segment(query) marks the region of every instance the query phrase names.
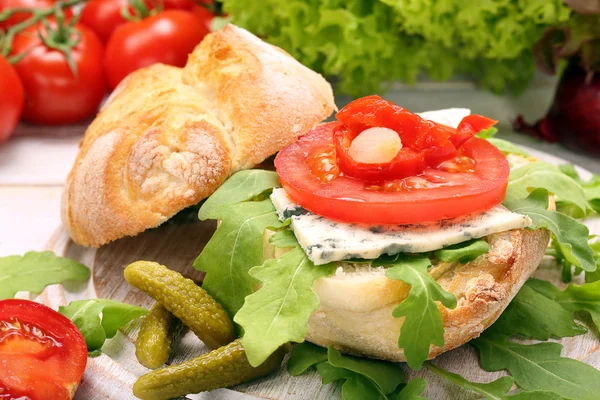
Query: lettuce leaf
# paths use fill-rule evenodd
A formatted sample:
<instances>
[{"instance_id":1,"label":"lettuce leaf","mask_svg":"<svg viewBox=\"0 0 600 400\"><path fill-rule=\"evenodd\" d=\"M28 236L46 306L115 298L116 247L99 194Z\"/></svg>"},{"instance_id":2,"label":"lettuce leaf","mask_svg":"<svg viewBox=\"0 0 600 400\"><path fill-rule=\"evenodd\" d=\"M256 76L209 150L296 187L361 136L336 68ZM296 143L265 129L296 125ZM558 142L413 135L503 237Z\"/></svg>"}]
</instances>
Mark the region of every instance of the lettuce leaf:
<instances>
[{"instance_id":1,"label":"lettuce leaf","mask_svg":"<svg viewBox=\"0 0 600 400\"><path fill-rule=\"evenodd\" d=\"M427 358L431 343L440 346L444 346L444 330L440 311L437 304L439 302L448 308L455 308L457 303L454 295L444 290L428 273L428 269L431 265L429 258L422 256L416 256L398 255L394 261L387 263L375 260L373 267L382 266L389 267L384 274L391 279L401 280L411 286L408 297L400 303L393 313L396 318L405 317L401 329L398 346L403 349L409 366L414 370L418 370Z\"/></svg>"},{"instance_id":2,"label":"lettuce leaf","mask_svg":"<svg viewBox=\"0 0 600 400\"><path fill-rule=\"evenodd\" d=\"M307 2L303 0L264 0L260 2L249 2L245 0L223 0L223 10L232 18L232 22L249 30L269 42L281 47L304 64L329 78L335 77L337 91L355 96L377 93L390 87L389 82L398 81L414 84L424 71L433 80L446 80L457 74L469 75L494 92L512 91L519 92L531 81L534 71L531 49L546 27L567 20L570 10L559 0L528 2L493 1L483 2L451 0L440 0L433 8L429 0L413 0L409 2L394 0L367 1L361 0Z\"/></svg>"},{"instance_id":3,"label":"lettuce leaf","mask_svg":"<svg viewBox=\"0 0 600 400\"><path fill-rule=\"evenodd\" d=\"M306 335L308 318L319 306L319 300L312 288L314 280L333 274L336 268L334 264L315 266L300 247L296 247L276 260L268 260L263 265L252 268L248 274L262 283L261 287L255 292L246 296L244 304L234 317L234 321L244 329L243 343L247 357L251 365L257 366L264 362L278 347L289 342L303 342Z\"/></svg>"},{"instance_id":4,"label":"lettuce leaf","mask_svg":"<svg viewBox=\"0 0 600 400\"><path fill-rule=\"evenodd\" d=\"M51 252L39 252L31 251L22 256L12 256L0 257L0 300L4 299L11 298L19 291L27 291L35 293L41 293L47 285L62 283L68 281L86 281L90 276L90 270L82 264L74 260L57 256Z\"/></svg>"}]
</instances>

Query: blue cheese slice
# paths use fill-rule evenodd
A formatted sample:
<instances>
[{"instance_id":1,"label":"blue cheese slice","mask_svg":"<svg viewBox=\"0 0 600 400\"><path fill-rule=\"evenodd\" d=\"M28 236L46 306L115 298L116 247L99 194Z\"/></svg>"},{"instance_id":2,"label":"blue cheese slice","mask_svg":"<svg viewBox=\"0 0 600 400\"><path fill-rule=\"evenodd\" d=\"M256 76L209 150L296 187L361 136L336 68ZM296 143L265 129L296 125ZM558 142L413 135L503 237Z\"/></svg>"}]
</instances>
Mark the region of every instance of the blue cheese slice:
<instances>
[{"instance_id":1,"label":"blue cheese slice","mask_svg":"<svg viewBox=\"0 0 600 400\"><path fill-rule=\"evenodd\" d=\"M385 254L393 255L401 252L418 253L431 251L472 239L479 238L495 233L527 227L532 223L529 217L511 212L502 206L497 206L487 212L429 224L407 225L376 225L372 226L334 221L309 212L290 199L284 189L275 189L270 197L281 221L291 217L291 227L299 243L311 261L317 265L357 258L364 259L374 259Z\"/></svg>"}]
</instances>

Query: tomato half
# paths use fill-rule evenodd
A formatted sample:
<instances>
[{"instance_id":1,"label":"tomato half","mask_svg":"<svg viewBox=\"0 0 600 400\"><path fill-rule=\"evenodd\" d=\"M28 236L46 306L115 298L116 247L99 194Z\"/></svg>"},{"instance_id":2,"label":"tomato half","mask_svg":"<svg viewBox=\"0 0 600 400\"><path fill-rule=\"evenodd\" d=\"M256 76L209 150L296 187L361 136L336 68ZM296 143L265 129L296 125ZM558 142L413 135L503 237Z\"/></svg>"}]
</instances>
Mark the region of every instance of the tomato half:
<instances>
[{"instance_id":1,"label":"tomato half","mask_svg":"<svg viewBox=\"0 0 600 400\"><path fill-rule=\"evenodd\" d=\"M46 29L41 25L32 26L16 36L12 48L12 54L27 54L14 66L24 85L26 101L22 119L35 123L51 125L74 123L93 117L106 93L106 82L102 65L103 48L101 42L91 30L80 24L76 24L75 28L80 34L79 43L71 49L78 75L74 75L69 66L66 56L59 50L48 47L41 40L38 33L46 35ZM55 28L57 22L51 18L48 23Z\"/></svg>"},{"instance_id":2,"label":"tomato half","mask_svg":"<svg viewBox=\"0 0 600 400\"><path fill-rule=\"evenodd\" d=\"M0 88L3 88L0 91L0 143L7 139L13 132L20 118L23 109L24 101L24 93L23 86L16 72L10 63L4 57L0 56Z\"/></svg>"},{"instance_id":3,"label":"tomato half","mask_svg":"<svg viewBox=\"0 0 600 400\"><path fill-rule=\"evenodd\" d=\"M193 50L210 31L190 12L179 10L167 10L140 21L127 23L118 27L108 41L105 56L105 65L110 88L114 89L123 78L133 71L152 64L159 63L182 67L186 64L188 56Z\"/></svg>"},{"instance_id":4,"label":"tomato half","mask_svg":"<svg viewBox=\"0 0 600 400\"><path fill-rule=\"evenodd\" d=\"M87 349L83 336L68 318L41 304L26 300L9 299L0 301L0 399L66 400L72 397L83 375L87 361Z\"/></svg>"},{"instance_id":5,"label":"tomato half","mask_svg":"<svg viewBox=\"0 0 600 400\"><path fill-rule=\"evenodd\" d=\"M509 171L508 162L501 152L485 140L474 137L464 143L452 158L443 162L435 168L427 167L418 175L375 183L346 176L337 164L333 133L340 124L335 122L320 126L301 137L298 141L279 152L275 160L275 164L281 183L291 198L313 213L340 221L373 224L412 224L429 222L456 217L489 209L498 204L504 199Z\"/></svg>"}]
</instances>

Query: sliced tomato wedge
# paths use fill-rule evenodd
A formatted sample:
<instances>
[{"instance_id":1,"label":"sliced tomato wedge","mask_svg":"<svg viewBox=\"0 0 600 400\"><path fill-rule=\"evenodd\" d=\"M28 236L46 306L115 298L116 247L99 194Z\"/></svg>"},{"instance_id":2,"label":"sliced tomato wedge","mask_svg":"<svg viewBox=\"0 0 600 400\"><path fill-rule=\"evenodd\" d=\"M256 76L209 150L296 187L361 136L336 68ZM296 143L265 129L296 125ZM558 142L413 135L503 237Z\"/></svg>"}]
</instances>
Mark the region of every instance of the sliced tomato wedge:
<instances>
[{"instance_id":1,"label":"sliced tomato wedge","mask_svg":"<svg viewBox=\"0 0 600 400\"><path fill-rule=\"evenodd\" d=\"M313 213L340 221L370 224L412 224L436 221L488 210L504 199L510 167L507 160L498 149L483 139L471 137L448 159L447 154L439 157L442 162L434 168L428 167L418 174L400 179L385 180L374 182L346 176L337 161L333 132L339 128L339 123L335 122L319 126L302 137L296 142L279 152L275 160L275 164L281 183L291 198Z\"/></svg>"},{"instance_id":2,"label":"sliced tomato wedge","mask_svg":"<svg viewBox=\"0 0 600 400\"><path fill-rule=\"evenodd\" d=\"M71 399L82 378L87 362L87 348L83 336L68 318L41 304L26 300L9 299L0 301L0 399L65 400Z\"/></svg>"}]
</instances>

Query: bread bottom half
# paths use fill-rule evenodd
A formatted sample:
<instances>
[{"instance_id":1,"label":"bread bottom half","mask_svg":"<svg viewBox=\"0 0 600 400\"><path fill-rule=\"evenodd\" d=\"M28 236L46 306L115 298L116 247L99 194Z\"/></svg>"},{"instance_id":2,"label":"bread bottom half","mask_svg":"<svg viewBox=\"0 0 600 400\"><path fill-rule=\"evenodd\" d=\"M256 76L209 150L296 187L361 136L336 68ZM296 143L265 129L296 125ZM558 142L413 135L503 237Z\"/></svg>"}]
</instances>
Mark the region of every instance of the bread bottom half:
<instances>
[{"instance_id":1,"label":"bread bottom half","mask_svg":"<svg viewBox=\"0 0 600 400\"><path fill-rule=\"evenodd\" d=\"M541 262L550 238L550 232L544 229L534 230L518 229L491 235L486 238L490 246L489 252L466 264L437 262L429 272L443 288L457 296L457 307L451 310L438 303L445 331L443 347L431 345L428 359L431 359L444 352L455 348L478 336L495 321ZM386 278L384 268L374 268L360 264L340 264L335 275L315 281L313 289L320 299L320 308L311 315L308 324L306 340L324 347L331 345L346 353L391 361L406 361L403 350L398 348L398 339L404 319L392 317L392 311L408 296L410 286L400 281ZM283 253L281 249L265 248L265 255L278 257ZM265 239L265 247L270 246Z\"/></svg>"}]
</instances>

